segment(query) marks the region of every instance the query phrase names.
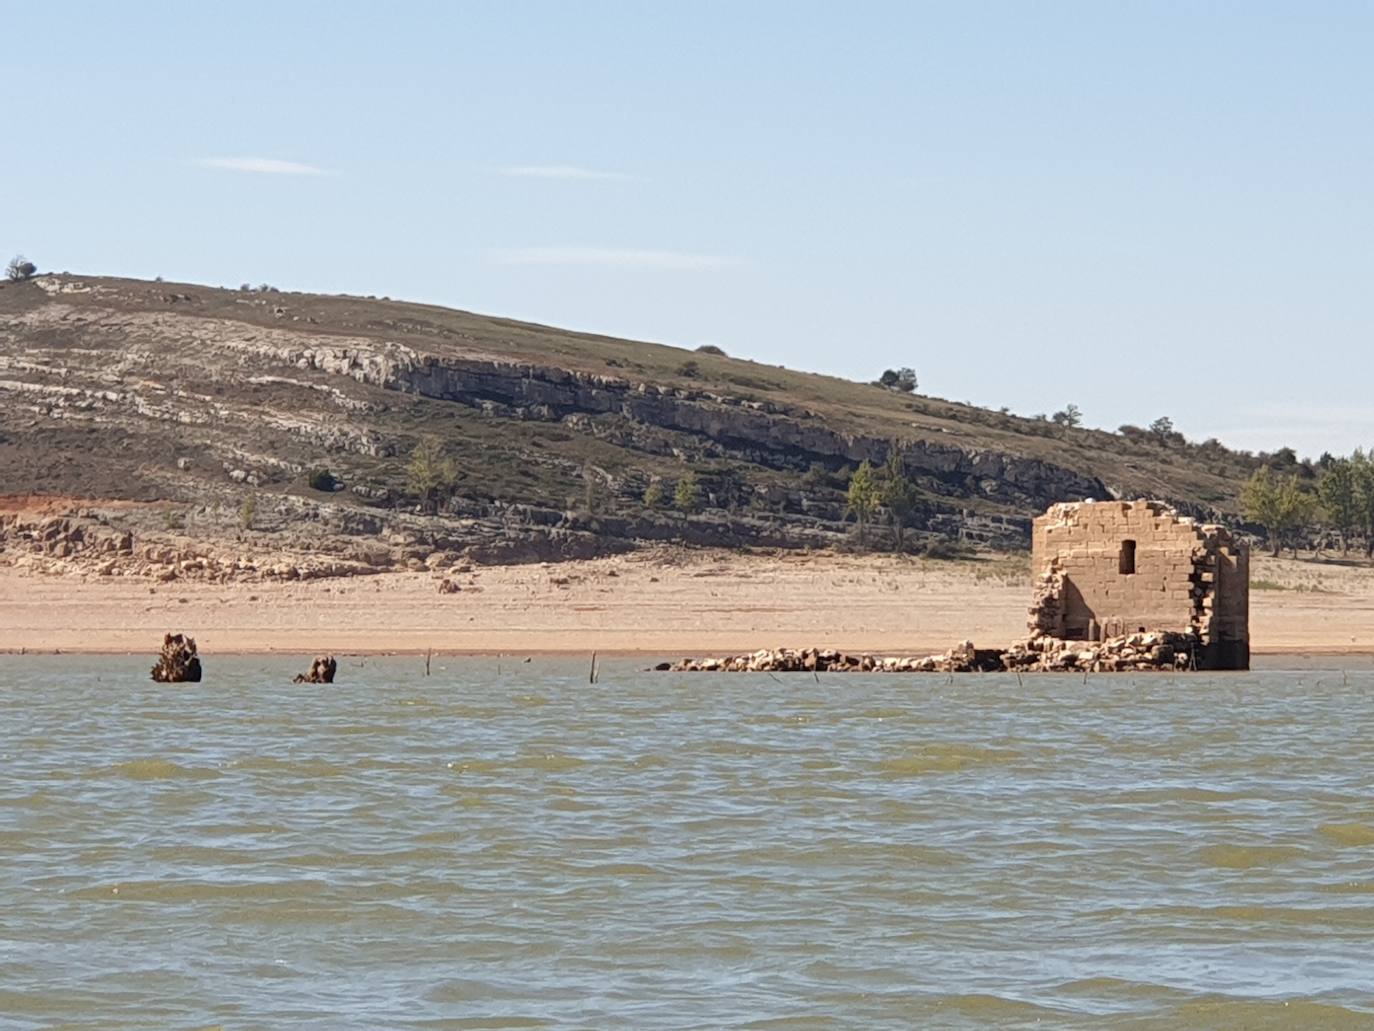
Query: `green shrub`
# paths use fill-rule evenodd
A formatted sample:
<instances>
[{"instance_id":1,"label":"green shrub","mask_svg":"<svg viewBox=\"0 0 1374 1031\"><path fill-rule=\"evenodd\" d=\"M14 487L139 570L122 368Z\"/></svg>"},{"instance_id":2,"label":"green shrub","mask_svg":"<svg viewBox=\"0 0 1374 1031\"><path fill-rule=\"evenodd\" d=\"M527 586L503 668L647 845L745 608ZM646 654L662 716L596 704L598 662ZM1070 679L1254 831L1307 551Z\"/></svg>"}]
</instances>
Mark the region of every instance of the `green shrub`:
<instances>
[{"instance_id":1,"label":"green shrub","mask_svg":"<svg viewBox=\"0 0 1374 1031\"><path fill-rule=\"evenodd\" d=\"M689 471L679 479L675 489L674 498L676 507L686 513L695 512L700 502L700 488L695 474Z\"/></svg>"},{"instance_id":2,"label":"green shrub","mask_svg":"<svg viewBox=\"0 0 1374 1031\"><path fill-rule=\"evenodd\" d=\"M338 482L335 476L326 467L310 470L308 481L311 488L320 492L331 493L337 488Z\"/></svg>"},{"instance_id":3,"label":"green shrub","mask_svg":"<svg viewBox=\"0 0 1374 1031\"><path fill-rule=\"evenodd\" d=\"M431 437L422 439L411 454L406 470L407 484L411 493L418 497L425 509L431 513L437 513L442 504L452 496L458 484L458 474L455 462L445 454L443 446L437 439Z\"/></svg>"},{"instance_id":4,"label":"green shrub","mask_svg":"<svg viewBox=\"0 0 1374 1031\"><path fill-rule=\"evenodd\" d=\"M971 559L974 554L974 549L964 542L947 538L936 538L926 543L920 554L925 558L950 561Z\"/></svg>"}]
</instances>

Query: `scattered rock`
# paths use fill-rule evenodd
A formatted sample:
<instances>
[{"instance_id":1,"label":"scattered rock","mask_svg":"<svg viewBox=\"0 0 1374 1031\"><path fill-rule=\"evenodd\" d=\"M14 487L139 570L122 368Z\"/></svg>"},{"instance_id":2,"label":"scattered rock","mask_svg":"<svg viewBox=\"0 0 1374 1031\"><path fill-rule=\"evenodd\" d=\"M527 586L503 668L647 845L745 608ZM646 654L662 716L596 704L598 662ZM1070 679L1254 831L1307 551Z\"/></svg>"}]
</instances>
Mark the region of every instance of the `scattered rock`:
<instances>
[{"instance_id":1,"label":"scattered rock","mask_svg":"<svg viewBox=\"0 0 1374 1031\"><path fill-rule=\"evenodd\" d=\"M674 664L661 664L655 669L679 672L713 671L728 672L918 672L951 673L1016 671L1039 672L1102 672L1178 670L1191 668L1198 643L1193 635L1160 631L1137 633L1095 642L1069 641L1045 635L1031 637L1004 649L977 649L970 640L961 642L945 653L931 656L876 656L869 654L850 654L831 649L766 649L743 655L683 660Z\"/></svg>"}]
</instances>

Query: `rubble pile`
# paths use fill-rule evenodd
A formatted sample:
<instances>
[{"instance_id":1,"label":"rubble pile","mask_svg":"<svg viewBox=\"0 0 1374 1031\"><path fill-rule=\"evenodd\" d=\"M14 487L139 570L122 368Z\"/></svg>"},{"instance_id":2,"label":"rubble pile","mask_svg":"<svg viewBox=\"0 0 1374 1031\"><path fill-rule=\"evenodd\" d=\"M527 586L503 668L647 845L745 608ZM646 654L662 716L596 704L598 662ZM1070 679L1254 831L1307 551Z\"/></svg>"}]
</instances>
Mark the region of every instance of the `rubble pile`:
<instances>
[{"instance_id":1,"label":"rubble pile","mask_svg":"<svg viewBox=\"0 0 1374 1031\"><path fill-rule=\"evenodd\" d=\"M1000 652L976 649L971 641L963 641L946 653L932 656L886 657L863 653L853 654L833 649L764 649L748 654L716 658L684 659L679 662L660 664L658 669L679 672L958 672L993 671L1001 668Z\"/></svg>"},{"instance_id":2,"label":"rubble pile","mask_svg":"<svg viewBox=\"0 0 1374 1031\"><path fill-rule=\"evenodd\" d=\"M1196 635L1164 631L1154 631L1117 636L1094 642L1066 640L1047 635L1035 636L1014 644L1001 655L1003 668L1014 671L1075 672L1107 672L1184 670L1195 667L1199 641Z\"/></svg>"},{"instance_id":3,"label":"rubble pile","mask_svg":"<svg viewBox=\"0 0 1374 1031\"><path fill-rule=\"evenodd\" d=\"M1028 637L1005 650L976 648L971 641L962 641L947 652L928 656L880 656L848 653L832 649L765 649L743 655L685 660L658 665L657 670L679 672L843 672L873 673L1064 672L1170 671L1193 668L1198 641L1194 635L1170 632L1144 632L1115 637L1096 642L1070 641L1046 635Z\"/></svg>"},{"instance_id":4,"label":"rubble pile","mask_svg":"<svg viewBox=\"0 0 1374 1031\"><path fill-rule=\"evenodd\" d=\"M156 682L167 683L200 682L202 673L195 640L187 636L169 633L164 636L164 640L158 661L151 671L151 679Z\"/></svg>"}]
</instances>

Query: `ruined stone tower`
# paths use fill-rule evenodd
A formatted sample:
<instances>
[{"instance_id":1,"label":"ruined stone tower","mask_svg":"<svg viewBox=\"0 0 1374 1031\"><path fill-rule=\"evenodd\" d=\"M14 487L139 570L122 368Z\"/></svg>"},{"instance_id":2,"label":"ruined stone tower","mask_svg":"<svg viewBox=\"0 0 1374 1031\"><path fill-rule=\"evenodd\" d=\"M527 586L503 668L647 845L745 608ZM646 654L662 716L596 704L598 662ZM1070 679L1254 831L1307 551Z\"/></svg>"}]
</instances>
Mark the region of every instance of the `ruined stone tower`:
<instances>
[{"instance_id":1,"label":"ruined stone tower","mask_svg":"<svg viewBox=\"0 0 1374 1031\"><path fill-rule=\"evenodd\" d=\"M1029 616L1031 633L1072 640L1093 641L1139 631L1167 631L1195 636L1197 668L1221 670L1249 668L1248 603L1248 547L1220 526L1200 524L1157 501L1058 503L1033 522L1032 571L1037 578L1037 595Z\"/></svg>"}]
</instances>

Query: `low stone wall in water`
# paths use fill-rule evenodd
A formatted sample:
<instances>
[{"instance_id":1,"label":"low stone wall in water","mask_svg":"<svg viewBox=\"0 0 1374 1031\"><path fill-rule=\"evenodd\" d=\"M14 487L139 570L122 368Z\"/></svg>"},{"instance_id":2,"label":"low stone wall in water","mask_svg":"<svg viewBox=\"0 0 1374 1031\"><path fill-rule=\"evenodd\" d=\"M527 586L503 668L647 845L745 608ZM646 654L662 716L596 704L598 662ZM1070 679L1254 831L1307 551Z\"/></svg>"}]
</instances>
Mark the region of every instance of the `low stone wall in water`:
<instances>
[{"instance_id":1,"label":"low stone wall in water","mask_svg":"<svg viewBox=\"0 0 1374 1031\"><path fill-rule=\"evenodd\" d=\"M939 672L943 673L1019 671L1068 672L1108 672L1175 671L1196 668L1197 637L1187 634L1160 631L1134 633L1097 642L1070 641L1048 636L1034 636L1004 649L979 649L966 640L942 655L897 657L847 653L832 649L765 649L741 655L696 659L660 664L658 670L680 672Z\"/></svg>"}]
</instances>

